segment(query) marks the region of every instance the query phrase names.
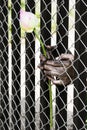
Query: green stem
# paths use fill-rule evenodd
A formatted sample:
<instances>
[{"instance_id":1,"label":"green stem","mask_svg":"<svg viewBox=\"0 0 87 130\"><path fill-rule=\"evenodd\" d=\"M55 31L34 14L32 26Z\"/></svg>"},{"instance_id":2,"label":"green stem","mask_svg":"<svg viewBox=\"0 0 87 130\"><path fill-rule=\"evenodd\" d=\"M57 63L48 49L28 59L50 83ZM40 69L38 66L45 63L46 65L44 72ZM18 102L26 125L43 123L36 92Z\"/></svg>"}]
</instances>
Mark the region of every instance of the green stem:
<instances>
[{"instance_id":1,"label":"green stem","mask_svg":"<svg viewBox=\"0 0 87 130\"><path fill-rule=\"evenodd\" d=\"M53 126L53 113L52 100L52 92L51 81L49 79L48 83L49 89L49 94L50 98L49 96L50 100L50 130ZM44 56L47 57L47 55L44 45L42 41L39 37L34 28L34 32L36 37L39 41L43 52Z\"/></svg>"},{"instance_id":2,"label":"green stem","mask_svg":"<svg viewBox=\"0 0 87 130\"><path fill-rule=\"evenodd\" d=\"M39 37L34 28L34 32L36 36L40 43L44 56L47 57L46 51L44 45L42 41Z\"/></svg>"},{"instance_id":3,"label":"green stem","mask_svg":"<svg viewBox=\"0 0 87 130\"><path fill-rule=\"evenodd\" d=\"M53 126L53 112L52 99L52 90L51 81L49 79L48 83L49 81L48 87L49 85L49 89L50 101L50 128L54 127Z\"/></svg>"}]
</instances>

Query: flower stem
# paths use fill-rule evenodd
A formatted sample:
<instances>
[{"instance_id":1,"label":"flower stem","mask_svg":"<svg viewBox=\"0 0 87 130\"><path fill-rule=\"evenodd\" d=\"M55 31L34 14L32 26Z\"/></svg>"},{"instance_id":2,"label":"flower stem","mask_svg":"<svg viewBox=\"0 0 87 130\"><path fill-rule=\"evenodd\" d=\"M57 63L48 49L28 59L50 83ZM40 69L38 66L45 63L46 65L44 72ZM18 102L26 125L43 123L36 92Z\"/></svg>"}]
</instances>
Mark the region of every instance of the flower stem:
<instances>
[{"instance_id":1,"label":"flower stem","mask_svg":"<svg viewBox=\"0 0 87 130\"><path fill-rule=\"evenodd\" d=\"M50 128L54 127L53 126L53 112L52 99L52 90L51 81L50 80L48 81L49 85L48 83L49 89L50 101Z\"/></svg>"},{"instance_id":2,"label":"flower stem","mask_svg":"<svg viewBox=\"0 0 87 130\"><path fill-rule=\"evenodd\" d=\"M53 113L52 100L52 91L51 82L52 81L48 80L49 91L50 105L50 130L53 126ZM34 32L36 37L39 41L44 55L47 59L47 54L43 43L41 39L39 37L34 28Z\"/></svg>"},{"instance_id":3,"label":"flower stem","mask_svg":"<svg viewBox=\"0 0 87 130\"><path fill-rule=\"evenodd\" d=\"M44 56L47 57L46 51L44 45L42 41L39 37L34 28L34 32L36 36L40 43Z\"/></svg>"}]
</instances>

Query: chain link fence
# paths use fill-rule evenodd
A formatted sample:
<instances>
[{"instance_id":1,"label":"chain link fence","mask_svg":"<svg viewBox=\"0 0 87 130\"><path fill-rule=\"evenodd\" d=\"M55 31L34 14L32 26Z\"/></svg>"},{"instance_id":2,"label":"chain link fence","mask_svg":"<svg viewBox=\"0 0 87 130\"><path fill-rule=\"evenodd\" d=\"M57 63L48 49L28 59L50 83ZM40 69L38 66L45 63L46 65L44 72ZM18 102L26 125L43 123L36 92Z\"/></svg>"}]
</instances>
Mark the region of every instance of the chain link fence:
<instances>
[{"instance_id":1,"label":"chain link fence","mask_svg":"<svg viewBox=\"0 0 87 130\"><path fill-rule=\"evenodd\" d=\"M87 73L87 42L86 38L87 34L87 0L48 0L50 1L44 0L25 0L27 1L21 0L15 1L5 0L1 0L0 3L0 129L3 130L87 130L87 99L86 95L87 89L87 79L86 81ZM48 82L42 71L37 67L40 62L40 58L41 50L40 45L38 40L35 36L33 32L32 33L22 32L20 25L20 9L24 9L27 11L35 13L37 16L39 21L39 25L37 29L38 31L38 35L42 40L45 45L56 46L54 55L55 57L59 56L63 53L67 53L68 49L73 55L75 60L70 64L73 66L74 74L74 79L71 79L68 73L66 72L72 83L66 86L63 82L63 85L52 85L52 98L53 116L52 114L53 121L53 125L50 129L50 96L49 91Z\"/></svg>"}]
</instances>

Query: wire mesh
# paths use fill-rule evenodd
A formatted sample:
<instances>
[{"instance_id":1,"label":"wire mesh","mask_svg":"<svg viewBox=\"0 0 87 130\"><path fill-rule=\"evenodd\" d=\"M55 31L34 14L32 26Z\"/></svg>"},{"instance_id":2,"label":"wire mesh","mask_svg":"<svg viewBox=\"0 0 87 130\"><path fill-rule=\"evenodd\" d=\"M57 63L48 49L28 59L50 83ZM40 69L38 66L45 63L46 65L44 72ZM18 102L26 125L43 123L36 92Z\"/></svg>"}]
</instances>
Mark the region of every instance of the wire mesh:
<instances>
[{"instance_id":1,"label":"wire mesh","mask_svg":"<svg viewBox=\"0 0 87 130\"><path fill-rule=\"evenodd\" d=\"M87 25L86 20L87 22L87 1L77 0L58 0L30 0L22 1L24 0L16 1L8 1L2 0L0 3L0 42L1 40L0 49L0 109L0 129L3 130L64 130L87 130L87 118L86 114L87 108L86 90L87 82L86 78L87 76L87 61L86 63L87 55L87 47L86 43ZM53 120L53 125L50 129L50 97L48 84L48 80L42 71L37 67L40 63L40 55L42 52L38 39L35 36L34 32L31 33L25 32L21 29L20 22L20 8L27 11L32 12L38 17L39 25L37 28L38 35L46 46L47 45L55 46L55 47L52 53L53 54L51 60L55 61L60 56L69 52L69 53L73 55L74 59L73 61L70 61L70 65L66 68L64 63L61 61L63 68L63 73L57 75L60 79L62 81L62 85L58 85L52 84L52 102L53 112L52 116ZM70 80L67 86L66 84L67 78ZM74 72L74 78L70 75ZM73 69L73 71L70 70L71 66ZM64 74L66 78L64 81Z\"/></svg>"}]
</instances>

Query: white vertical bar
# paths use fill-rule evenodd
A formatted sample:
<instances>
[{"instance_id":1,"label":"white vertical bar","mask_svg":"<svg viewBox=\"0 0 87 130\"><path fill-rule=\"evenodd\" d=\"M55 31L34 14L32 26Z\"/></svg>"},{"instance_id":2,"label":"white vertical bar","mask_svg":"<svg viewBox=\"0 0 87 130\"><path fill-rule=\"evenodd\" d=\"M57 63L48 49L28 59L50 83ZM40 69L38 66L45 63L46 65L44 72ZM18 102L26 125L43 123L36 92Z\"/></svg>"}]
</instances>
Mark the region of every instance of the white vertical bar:
<instances>
[{"instance_id":1,"label":"white vertical bar","mask_svg":"<svg viewBox=\"0 0 87 130\"><path fill-rule=\"evenodd\" d=\"M11 106L12 108L11 104L12 106L11 102L12 90L12 54L11 56L12 51L11 47L11 43L9 43L8 50L8 60L9 58L8 65L9 77L8 76L9 84L9 120L11 125L12 120L11 119ZM11 129L9 126L9 130Z\"/></svg>"},{"instance_id":2,"label":"white vertical bar","mask_svg":"<svg viewBox=\"0 0 87 130\"><path fill-rule=\"evenodd\" d=\"M40 115L40 68L39 70L38 66L40 63L40 44L37 38L35 40L35 125L36 129L35 127L36 130L39 129ZM37 16L40 15L40 0L35 0L35 13ZM39 36L40 36L39 32L40 34L39 30L40 32L40 27L39 27L37 28L36 28L38 32L37 32Z\"/></svg>"},{"instance_id":3,"label":"white vertical bar","mask_svg":"<svg viewBox=\"0 0 87 130\"><path fill-rule=\"evenodd\" d=\"M74 50L75 36L75 26L74 28L75 22L75 0L70 0L69 3L69 37L68 40L69 40L68 44L69 42L68 47L69 49L74 56ZM73 89L74 85L73 84L71 85L72 84L68 85L67 90L68 91L67 98L67 122L68 128L66 129L70 129L71 124L73 124L73 117L72 119L73 111L73 91L74 93Z\"/></svg>"},{"instance_id":4,"label":"white vertical bar","mask_svg":"<svg viewBox=\"0 0 87 130\"><path fill-rule=\"evenodd\" d=\"M52 38L51 36L51 46L55 46L54 45L56 46L56 30L57 22L56 24L57 12L57 0L51 0L52 5L51 3L52 15L51 13L52 17L51 15L52 18L51 29ZM56 102L55 98L56 100L56 86L54 85L52 85L52 97L53 103L52 101L53 109L53 127L55 130L55 112ZM55 8L54 9L54 7L55 7Z\"/></svg>"},{"instance_id":5,"label":"white vertical bar","mask_svg":"<svg viewBox=\"0 0 87 130\"><path fill-rule=\"evenodd\" d=\"M21 40L21 128L24 129L25 129L25 40L23 37Z\"/></svg>"}]
</instances>

